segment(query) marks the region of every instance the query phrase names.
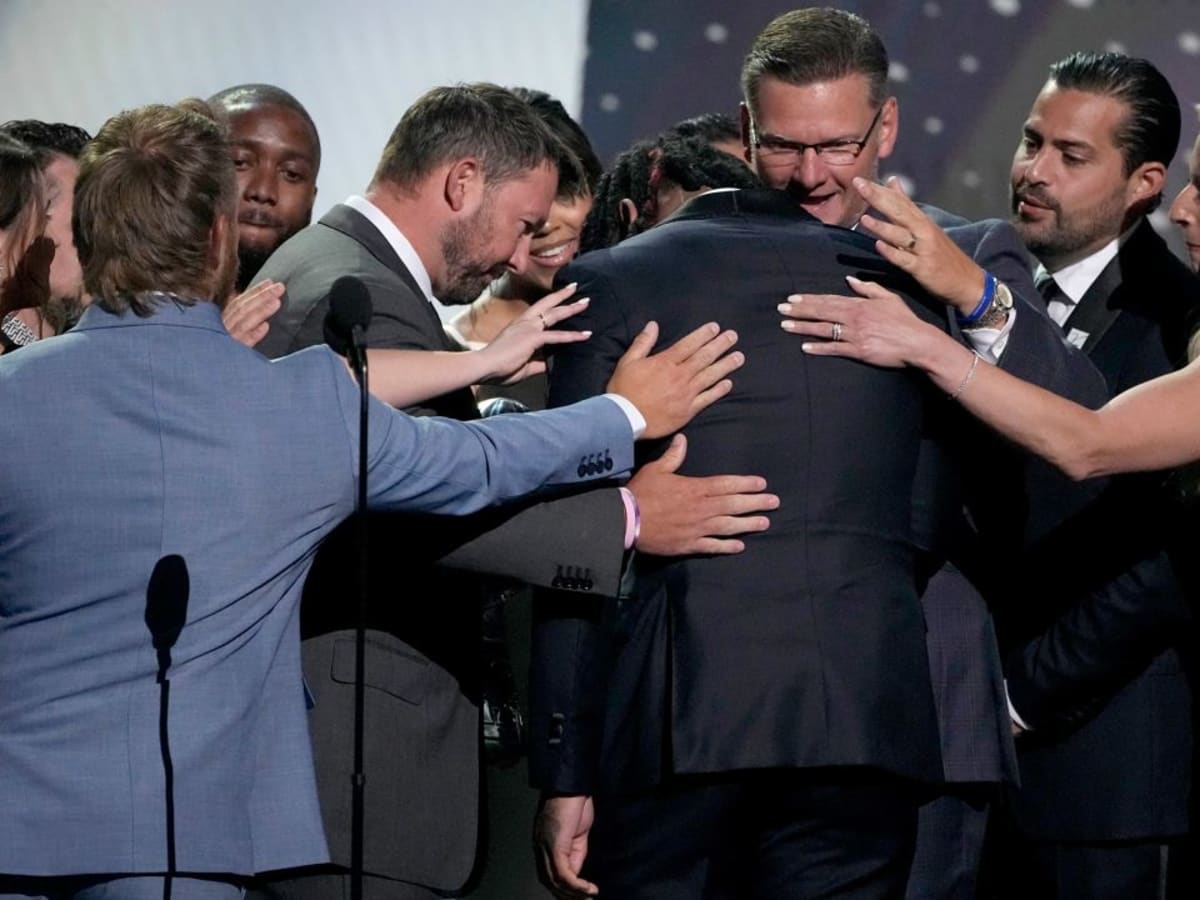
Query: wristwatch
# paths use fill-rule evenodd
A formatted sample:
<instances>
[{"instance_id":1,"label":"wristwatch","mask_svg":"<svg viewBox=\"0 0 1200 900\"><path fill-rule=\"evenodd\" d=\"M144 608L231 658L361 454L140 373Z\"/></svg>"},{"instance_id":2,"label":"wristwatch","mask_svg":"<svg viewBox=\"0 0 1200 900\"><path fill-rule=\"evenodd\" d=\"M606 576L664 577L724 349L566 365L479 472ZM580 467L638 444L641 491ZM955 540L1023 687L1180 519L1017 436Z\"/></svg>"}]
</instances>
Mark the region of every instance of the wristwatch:
<instances>
[{"instance_id":1,"label":"wristwatch","mask_svg":"<svg viewBox=\"0 0 1200 900\"><path fill-rule=\"evenodd\" d=\"M1007 320L1014 303L1011 291L1005 284L997 279L995 291L990 305L980 318L969 326L965 326L965 330L986 329L997 329L1003 327Z\"/></svg>"}]
</instances>

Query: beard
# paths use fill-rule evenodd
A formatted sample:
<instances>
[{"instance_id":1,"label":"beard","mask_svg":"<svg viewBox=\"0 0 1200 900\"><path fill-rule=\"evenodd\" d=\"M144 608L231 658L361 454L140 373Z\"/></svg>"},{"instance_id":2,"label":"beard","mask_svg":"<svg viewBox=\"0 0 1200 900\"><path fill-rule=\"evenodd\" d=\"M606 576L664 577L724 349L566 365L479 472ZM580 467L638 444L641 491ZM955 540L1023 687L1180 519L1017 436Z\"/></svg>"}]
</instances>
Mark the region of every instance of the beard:
<instances>
[{"instance_id":1,"label":"beard","mask_svg":"<svg viewBox=\"0 0 1200 900\"><path fill-rule=\"evenodd\" d=\"M466 305L472 303L492 281L504 271L503 263L493 264L486 260L487 240L493 229L490 213L490 203L485 203L469 220L462 222L450 222L444 227L440 236L441 250L446 269L446 284L437 297L443 305Z\"/></svg>"},{"instance_id":2,"label":"beard","mask_svg":"<svg viewBox=\"0 0 1200 900\"><path fill-rule=\"evenodd\" d=\"M237 251L238 269L235 285L235 289L237 293L243 292L249 287L252 280L262 268L276 248L266 248L239 244Z\"/></svg>"},{"instance_id":3,"label":"beard","mask_svg":"<svg viewBox=\"0 0 1200 900\"><path fill-rule=\"evenodd\" d=\"M1123 198L1118 192L1102 198L1093 205L1065 213L1057 201L1037 188L1019 184L1010 193L1012 222L1027 249L1040 261L1045 264L1073 258L1089 248L1097 248L1119 233L1124 223L1126 211ZM1053 213L1046 221L1032 222L1023 220L1017 212L1018 203L1023 199L1029 199Z\"/></svg>"},{"instance_id":4,"label":"beard","mask_svg":"<svg viewBox=\"0 0 1200 900\"><path fill-rule=\"evenodd\" d=\"M46 321L56 334L60 334L73 328L81 316L85 307L81 294L77 293L73 295L51 295L47 300L43 310L43 314Z\"/></svg>"}]
</instances>

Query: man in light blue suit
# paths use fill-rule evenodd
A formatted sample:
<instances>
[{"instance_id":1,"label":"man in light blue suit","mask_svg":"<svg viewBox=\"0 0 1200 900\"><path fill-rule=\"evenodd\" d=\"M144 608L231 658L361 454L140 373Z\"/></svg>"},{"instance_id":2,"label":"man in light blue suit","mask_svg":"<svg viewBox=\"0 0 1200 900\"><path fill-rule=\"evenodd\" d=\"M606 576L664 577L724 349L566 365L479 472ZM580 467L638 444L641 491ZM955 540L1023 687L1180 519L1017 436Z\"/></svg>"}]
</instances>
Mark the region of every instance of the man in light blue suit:
<instances>
[{"instance_id":1,"label":"man in light blue suit","mask_svg":"<svg viewBox=\"0 0 1200 900\"><path fill-rule=\"evenodd\" d=\"M358 390L339 358L318 347L272 362L229 339L212 298L226 297L236 268L235 183L223 130L198 102L131 110L109 121L85 153L76 195L75 235L93 304L73 333L2 358L0 376L0 678L0 898L162 897L166 872L175 898L240 896L242 876L258 871L321 863L328 859L313 776L299 653L298 604L306 573L320 540L353 510L356 488ZM460 514L552 487L629 470L636 415L622 400L602 396L562 411L469 423L412 418L371 401L368 500L375 507ZM161 741L159 663L147 624L147 586L159 560L178 555L187 578L186 620L170 653L168 746L174 778L170 791ZM641 398L631 398L655 430L662 424ZM587 458L613 459L612 470L580 464Z\"/></svg>"}]
</instances>

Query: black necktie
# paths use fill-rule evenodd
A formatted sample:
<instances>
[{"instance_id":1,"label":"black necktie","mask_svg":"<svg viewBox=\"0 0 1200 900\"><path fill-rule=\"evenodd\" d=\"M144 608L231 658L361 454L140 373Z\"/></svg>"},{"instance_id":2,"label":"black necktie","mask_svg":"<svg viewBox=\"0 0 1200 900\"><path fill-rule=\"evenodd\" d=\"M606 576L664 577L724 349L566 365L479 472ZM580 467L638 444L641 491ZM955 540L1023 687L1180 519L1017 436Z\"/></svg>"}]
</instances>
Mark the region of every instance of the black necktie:
<instances>
[{"instance_id":1,"label":"black necktie","mask_svg":"<svg viewBox=\"0 0 1200 900\"><path fill-rule=\"evenodd\" d=\"M1068 318L1074 305L1049 273L1044 272L1035 279L1035 284L1047 305L1048 314L1057 321L1057 314L1061 316L1064 311ZM1065 318L1057 323L1062 327L1065 325Z\"/></svg>"}]
</instances>

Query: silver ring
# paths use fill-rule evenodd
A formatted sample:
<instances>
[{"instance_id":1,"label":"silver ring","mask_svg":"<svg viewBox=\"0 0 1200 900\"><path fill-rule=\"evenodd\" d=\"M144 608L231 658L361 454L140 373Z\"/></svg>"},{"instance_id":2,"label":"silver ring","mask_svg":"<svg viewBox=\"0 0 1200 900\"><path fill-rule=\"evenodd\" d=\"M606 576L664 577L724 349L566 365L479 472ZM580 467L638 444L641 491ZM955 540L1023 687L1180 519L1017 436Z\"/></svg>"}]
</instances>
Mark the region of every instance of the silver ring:
<instances>
[{"instance_id":1,"label":"silver ring","mask_svg":"<svg viewBox=\"0 0 1200 900\"><path fill-rule=\"evenodd\" d=\"M842 333L843 327L841 323L835 323L832 324L832 330L831 337L833 341L840 341Z\"/></svg>"},{"instance_id":2,"label":"silver ring","mask_svg":"<svg viewBox=\"0 0 1200 900\"><path fill-rule=\"evenodd\" d=\"M910 232L910 241L901 248L909 252L913 252L917 244L917 239L916 235Z\"/></svg>"}]
</instances>

